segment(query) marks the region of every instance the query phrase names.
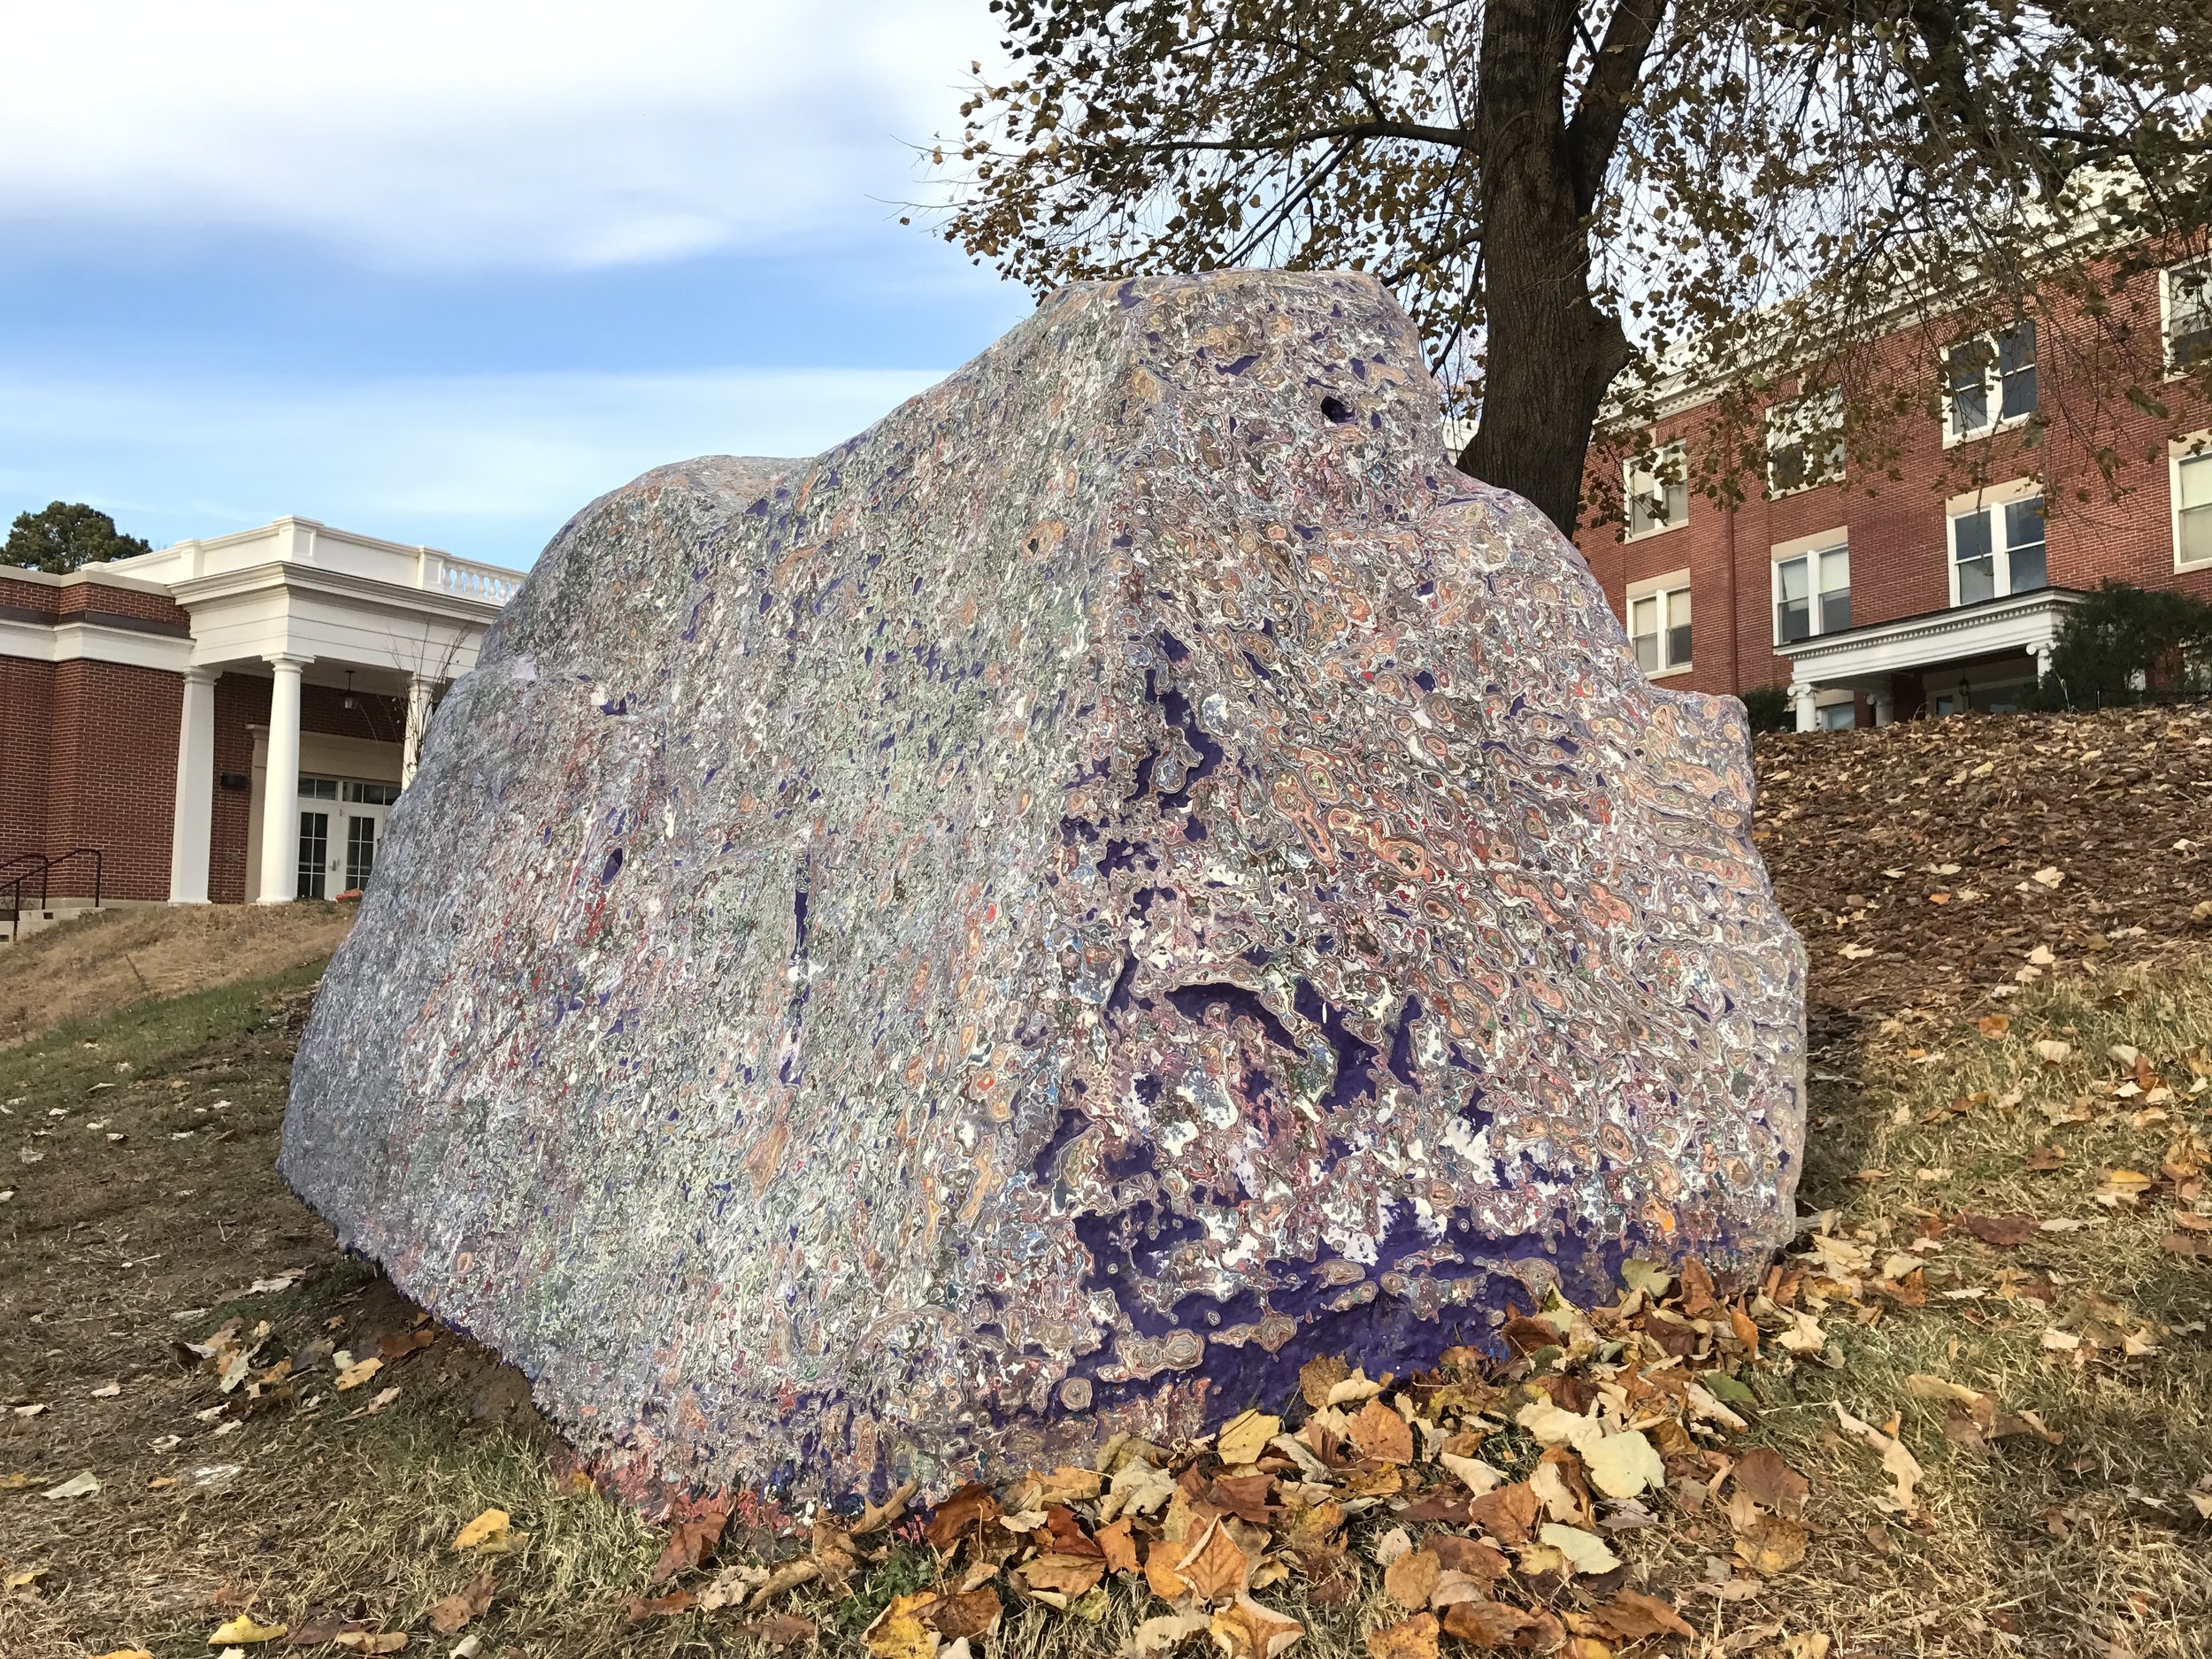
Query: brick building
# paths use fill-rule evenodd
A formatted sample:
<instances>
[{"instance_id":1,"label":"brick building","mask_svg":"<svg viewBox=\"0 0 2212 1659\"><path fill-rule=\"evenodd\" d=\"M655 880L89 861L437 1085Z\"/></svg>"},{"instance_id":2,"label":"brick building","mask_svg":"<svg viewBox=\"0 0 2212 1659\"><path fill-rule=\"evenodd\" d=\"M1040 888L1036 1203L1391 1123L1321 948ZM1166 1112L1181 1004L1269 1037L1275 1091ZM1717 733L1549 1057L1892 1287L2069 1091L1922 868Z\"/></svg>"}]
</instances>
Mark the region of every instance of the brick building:
<instances>
[{"instance_id":1,"label":"brick building","mask_svg":"<svg viewBox=\"0 0 2212 1659\"><path fill-rule=\"evenodd\" d=\"M1683 476L1699 472L1693 449L1724 426L1723 405L1704 388L1676 386L1636 457L1594 447L1592 482L1624 493L1623 521L1585 528L1576 540L1630 632L1644 670L1659 684L1717 693L1786 686L1801 730L1886 723L1893 718L2011 709L2047 665L2064 614L2103 579L2212 595L2212 415L2181 371L2212 349L2212 272L2203 261L2124 274L2113 267L2112 316L2161 353L2165 416L2116 394L2111 366L2086 349L2051 349L2093 333L2062 313L1920 322L1877 344L1868 360L1885 388L1924 389L1924 412L1899 417L1879 468L1848 462L1836 442L1839 392L1787 384L1763 412L1766 478L1732 508L1690 490ZM2119 468L2108 480L2099 453Z\"/></svg>"},{"instance_id":2,"label":"brick building","mask_svg":"<svg viewBox=\"0 0 2212 1659\"><path fill-rule=\"evenodd\" d=\"M387 812L411 773L421 733L442 687L472 665L483 633L521 579L518 572L288 518L257 530L178 546L59 576L0 566L0 940L12 934L18 898L30 914L66 912L97 894L104 902L273 902L335 895L370 879Z\"/></svg>"}]
</instances>

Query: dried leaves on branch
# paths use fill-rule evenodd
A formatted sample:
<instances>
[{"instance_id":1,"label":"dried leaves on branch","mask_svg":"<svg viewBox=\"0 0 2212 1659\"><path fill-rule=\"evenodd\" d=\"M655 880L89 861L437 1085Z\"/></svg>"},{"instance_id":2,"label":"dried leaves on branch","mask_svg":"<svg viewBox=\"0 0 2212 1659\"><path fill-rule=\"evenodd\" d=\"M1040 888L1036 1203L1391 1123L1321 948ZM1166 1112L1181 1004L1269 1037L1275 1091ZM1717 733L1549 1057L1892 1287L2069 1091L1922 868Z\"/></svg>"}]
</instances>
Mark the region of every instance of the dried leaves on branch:
<instances>
[{"instance_id":1,"label":"dried leaves on branch","mask_svg":"<svg viewBox=\"0 0 2212 1659\"><path fill-rule=\"evenodd\" d=\"M1004 21L1006 66L983 78L933 154L947 188L944 234L1041 293L1068 280L1247 265L1365 270L1389 284L1422 328L1435 367L1478 426L1462 465L1572 524L1593 425L1609 392L1625 418L1647 419L1662 374L1714 376L1747 394L1737 433L1690 465L1704 488L1732 494L1765 462L1756 413L1778 374L1847 380L1853 449L1881 450L1879 414L1932 405L1939 392L1923 352L1905 382L1868 385L1869 343L1916 319L1940 333L1961 304L2016 314L2039 289L2071 280L2085 319L2078 342L2046 337L2045 363L2072 349L2098 382L2097 408L2163 396L2158 348L2104 306L2089 273L2054 274L2054 244L2088 231L2057 263L2151 237L2196 236L2206 220L2205 128L2212 19L2201 7L2093 7L1993 0L1895 0L1847 6L1811 0L1467 0L1412 8L1371 0L1317 5L1244 0L992 0Z\"/></svg>"}]
</instances>

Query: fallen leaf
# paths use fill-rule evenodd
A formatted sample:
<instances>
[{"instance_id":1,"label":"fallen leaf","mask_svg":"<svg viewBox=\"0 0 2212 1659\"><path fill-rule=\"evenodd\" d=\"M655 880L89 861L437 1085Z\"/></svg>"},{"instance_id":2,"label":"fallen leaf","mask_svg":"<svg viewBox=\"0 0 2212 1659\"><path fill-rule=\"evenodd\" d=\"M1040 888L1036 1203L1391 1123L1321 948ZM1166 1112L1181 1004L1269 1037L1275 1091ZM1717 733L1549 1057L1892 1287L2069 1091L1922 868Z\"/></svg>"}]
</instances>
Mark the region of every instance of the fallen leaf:
<instances>
[{"instance_id":1,"label":"fallen leaf","mask_svg":"<svg viewBox=\"0 0 2212 1659\"><path fill-rule=\"evenodd\" d=\"M154 1655L148 1650L141 1648L113 1649L96 1656L96 1659L154 1659Z\"/></svg>"},{"instance_id":2,"label":"fallen leaf","mask_svg":"<svg viewBox=\"0 0 2212 1659\"><path fill-rule=\"evenodd\" d=\"M348 1627L336 1632L328 1639L334 1644L352 1652L380 1655L403 1651L409 1643L409 1636L403 1632L385 1632L357 1627ZM302 1645L296 1635L292 1645Z\"/></svg>"},{"instance_id":3,"label":"fallen leaf","mask_svg":"<svg viewBox=\"0 0 2212 1659\"><path fill-rule=\"evenodd\" d=\"M851 1536L864 1536L895 1524L904 1517L909 1503L918 1488L918 1482L910 1479L896 1488L879 1503L864 1503L862 1514L851 1529ZM1094 1495L1099 1487L1098 1477L1091 1475L1090 1491L1083 1495Z\"/></svg>"},{"instance_id":4,"label":"fallen leaf","mask_svg":"<svg viewBox=\"0 0 2212 1659\"><path fill-rule=\"evenodd\" d=\"M1539 1540L1558 1551L1578 1573L1594 1576L1608 1572L1621 1565L1621 1560L1594 1533L1557 1523L1548 1523L1539 1532Z\"/></svg>"},{"instance_id":5,"label":"fallen leaf","mask_svg":"<svg viewBox=\"0 0 2212 1659\"><path fill-rule=\"evenodd\" d=\"M2058 1064L2066 1062L2073 1055L2070 1043L2053 1039L2039 1039L2032 1044L2033 1051L2039 1058L2050 1064Z\"/></svg>"},{"instance_id":6,"label":"fallen leaf","mask_svg":"<svg viewBox=\"0 0 2212 1659\"><path fill-rule=\"evenodd\" d=\"M1145 1559L1144 1575L1150 1589L1162 1599L1172 1602L1181 1601L1192 1593L1190 1585L1177 1570L1177 1563L1183 1551L1183 1545L1162 1538L1152 1540Z\"/></svg>"},{"instance_id":7,"label":"fallen leaf","mask_svg":"<svg viewBox=\"0 0 2212 1659\"><path fill-rule=\"evenodd\" d=\"M1024 1582L1034 1590L1048 1591L1072 1598L1082 1596L1096 1586L1105 1575L1106 1563L1098 1555L1078 1556L1049 1552L1034 1557L1018 1570Z\"/></svg>"},{"instance_id":8,"label":"fallen leaf","mask_svg":"<svg viewBox=\"0 0 2212 1659\"><path fill-rule=\"evenodd\" d=\"M927 1540L939 1550L949 1550L966 1532L998 1517L1001 1509L988 1482L972 1482L956 1490L936 1507L926 1529Z\"/></svg>"},{"instance_id":9,"label":"fallen leaf","mask_svg":"<svg viewBox=\"0 0 2212 1659\"><path fill-rule=\"evenodd\" d=\"M86 1471L42 1492L41 1496L50 1500L69 1500L91 1494L101 1490L101 1483L91 1471Z\"/></svg>"},{"instance_id":10,"label":"fallen leaf","mask_svg":"<svg viewBox=\"0 0 2212 1659\"><path fill-rule=\"evenodd\" d=\"M1384 1576L1384 1593L1405 1609L1418 1609L1426 1607L1437 1586L1443 1566L1435 1550L1422 1548L1407 1552L1387 1565Z\"/></svg>"},{"instance_id":11,"label":"fallen leaf","mask_svg":"<svg viewBox=\"0 0 2212 1659\"><path fill-rule=\"evenodd\" d=\"M1472 1522L1505 1545L1517 1545L1529 1539L1540 1510L1540 1500L1527 1482L1508 1485L1473 1501L1469 1506Z\"/></svg>"},{"instance_id":12,"label":"fallen leaf","mask_svg":"<svg viewBox=\"0 0 2212 1659\"><path fill-rule=\"evenodd\" d=\"M1992 1041L2002 1040L2008 1033L2010 1025L2009 1017L2002 1014L1994 1014L1983 1017L1977 1021L1977 1027L1984 1037Z\"/></svg>"},{"instance_id":13,"label":"fallen leaf","mask_svg":"<svg viewBox=\"0 0 2212 1659\"><path fill-rule=\"evenodd\" d=\"M1542 1632L1544 1618L1519 1607L1495 1601L1457 1601L1448 1608L1441 1617L1444 1630L1473 1646L1490 1647L1523 1644L1522 1638Z\"/></svg>"},{"instance_id":14,"label":"fallen leaf","mask_svg":"<svg viewBox=\"0 0 2212 1659\"><path fill-rule=\"evenodd\" d=\"M1808 1530L1801 1523L1786 1517L1755 1513L1750 1522L1736 1530L1734 1552L1745 1565L1763 1575L1771 1576L1795 1567L1805 1556L1809 1536Z\"/></svg>"},{"instance_id":15,"label":"fallen leaf","mask_svg":"<svg viewBox=\"0 0 2212 1659\"><path fill-rule=\"evenodd\" d=\"M1738 1488L1770 1511L1793 1517L1802 1516L1809 1498L1809 1485L1806 1479L1790 1468L1778 1454L1767 1448L1757 1448L1748 1452L1733 1466L1731 1475Z\"/></svg>"},{"instance_id":16,"label":"fallen leaf","mask_svg":"<svg viewBox=\"0 0 2212 1659\"><path fill-rule=\"evenodd\" d=\"M1414 1461L1410 1426L1399 1413L1378 1399L1371 1399L1349 1419L1348 1435L1362 1455L1375 1462L1402 1465Z\"/></svg>"},{"instance_id":17,"label":"fallen leaf","mask_svg":"<svg viewBox=\"0 0 2212 1659\"><path fill-rule=\"evenodd\" d=\"M1494 1467L1476 1458L1446 1452L1440 1455L1440 1463L1474 1495L1479 1497L1495 1490L1506 1481L1506 1476Z\"/></svg>"},{"instance_id":18,"label":"fallen leaf","mask_svg":"<svg viewBox=\"0 0 2212 1659\"><path fill-rule=\"evenodd\" d=\"M1597 1633L1615 1641L1630 1641L1663 1634L1673 1634L1694 1640L1699 1632L1668 1602L1650 1595L1624 1588L1590 1615Z\"/></svg>"},{"instance_id":19,"label":"fallen leaf","mask_svg":"<svg viewBox=\"0 0 2212 1659\"><path fill-rule=\"evenodd\" d=\"M1963 1213L1959 1218L1960 1224L1976 1238L1990 1245L2003 1248L2016 1248L2032 1240L2040 1229L2037 1217L2023 1215L1996 1217Z\"/></svg>"},{"instance_id":20,"label":"fallen leaf","mask_svg":"<svg viewBox=\"0 0 2212 1659\"><path fill-rule=\"evenodd\" d=\"M488 1609L494 1595L493 1579L489 1572L480 1573L461 1590L442 1599L432 1605L426 1616L434 1629L443 1634L456 1633Z\"/></svg>"},{"instance_id":21,"label":"fallen leaf","mask_svg":"<svg viewBox=\"0 0 2212 1659\"><path fill-rule=\"evenodd\" d=\"M1213 1601L1226 1599L1242 1591L1248 1583L1253 1563L1217 1519L1210 1523L1205 1532L1176 1564L1176 1572L1205 1601Z\"/></svg>"},{"instance_id":22,"label":"fallen leaf","mask_svg":"<svg viewBox=\"0 0 2212 1659\"><path fill-rule=\"evenodd\" d=\"M360 1386L373 1378L383 1368L384 1362L380 1357L370 1356L347 1367L339 1373L333 1385L334 1390L340 1392L349 1391Z\"/></svg>"},{"instance_id":23,"label":"fallen leaf","mask_svg":"<svg viewBox=\"0 0 2212 1659\"><path fill-rule=\"evenodd\" d=\"M649 1582L658 1585L697 1566L715 1549L727 1519L726 1512L710 1512L678 1522L671 1529L668 1540L649 1575Z\"/></svg>"},{"instance_id":24,"label":"fallen leaf","mask_svg":"<svg viewBox=\"0 0 2212 1659\"><path fill-rule=\"evenodd\" d=\"M1232 1603L1214 1615L1209 1624L1210 1634L1226 1659L1273 1659L1296 1643L1304 1633L1304 1626L1240 1592Z\"/></svg>"},{"instance_id":25,"label":"fallen leaf","mask_svg":"<svg viewBox=\"0 0 2212 1659\"><path fill-rule=\"evenodd\" d=\"M1273 1436L1281 1432L1281 1418L1248 1409L1224 1426L1216 1442L1216 1450L1224 1462L1234 1466L1256 1463Z\"/></svg>"},{"instance_id":26,"label":"fallen leaf","mask_svg":"<svg viewBox=\"0 0 2212 1659\"><path fill-rule=\"evenodd\" d=\"M451 1548L456 1550L474 1549L495 1544L508 1532L511 1517L506 1510L494 1508L485 1509L462 1528L455 1537Z\"/></svg>"},{"instance_id":27,"label":"fallen leaf","mask_svg":"<svg viewBox=\"0 0 2212 1659\"><path fill-rule=\"evenodd\" d=\"M1641 1431L1631 1430L1606 1436L1581 1454L1591 1481L1602 1494L1616 1499L1627 1499L1665 1484L1666 1471L1663 1461Z\"/></svg>"},{"instance_id":28,"label":"fallen leaf","mask_svg":"<svg viewBox=\"0 0 2212 1659\"><path fill-rule=\"evenodd\" d=\"M257 1624L250 1614L242 1613L215 1628L207 1640L207 1646L249 1645L266 1643L281 1639L288 1633L288 1626L282 1623L267 1625Z\"/></svg>"},{"instance_id":29,"label":"fallen leaf","mask_svg":"<svg viewBox=\"0 0 2212 1659\"><path fill-rule=\"evenodd\" d=\"M1094 1538L1110 1571L1117 1572L1139 1571L1139 1560L1133 1540L1133 1523L1125 1517L1096 1532Z\"/></svg>"},{"instance_id":30,"label":"fallen leaf","mask_svg":"<svg viewBox=\"0 0 2212 1659\"><path fill-rule=\"evenodd\" d=\"M631 1596L625 1604L625 1619L631 1623L641 1623L650 1619L667 1617L690 1610L695 1607L697 1599L691 1592L679 1588L659 1597Z\"/></svg>"},{"instance_id":31,"label":"fallen leaf","mask_svg":"<svg viewBox=\"0 0 2212 1659\"><path fill-rule=\"evenodd\" d=\"M980 1639L997 1625L1004 1610L998 1592L987 1584L971 1591L945 1593L925 1611L926 1622L948 1640Z\"/></svg>"},{"instance_id":32,"label":"fallen leaf","mask_svg":"<svg viewBox=\"0 0 2212 1659\"><path fill-rule=\"evenodd\" d=\"M1317 1409L1330 1404L1330 1393L1334 1385L1351 1375L1349 1364L1339 1356L1322 1356L1308 1361L1300 1368L1299 1378L1301 1394L1308 1405Z\"/></svg>"},{"instance_id":33,"label":"fallen leaf","mask_svg":"<svg viewBox=\"0 0 2212 1659\"><path fill-rule=\"evenodd\" d=\"M1916 1507L1916 1487L1924 1472L1904 1444L1849 1413L1838 1402L1831 1402L1840 1427L1881 1454L1883 1470L1892 1476L1896 1486L1895 1507L1909 1513Z\"/></svg>"},{"instance_id":34,"label":"fallen leaf","mask_svg":"<svg viewBox=\"0 0 2212 1659\"><path fill-rule=\"evenodd\" d=\"M1434 1614L1425 1611L1367 1633L1366 1646L1372 1659L1438 1659L1440 1624Z\"/></svg>"}]
</instances>

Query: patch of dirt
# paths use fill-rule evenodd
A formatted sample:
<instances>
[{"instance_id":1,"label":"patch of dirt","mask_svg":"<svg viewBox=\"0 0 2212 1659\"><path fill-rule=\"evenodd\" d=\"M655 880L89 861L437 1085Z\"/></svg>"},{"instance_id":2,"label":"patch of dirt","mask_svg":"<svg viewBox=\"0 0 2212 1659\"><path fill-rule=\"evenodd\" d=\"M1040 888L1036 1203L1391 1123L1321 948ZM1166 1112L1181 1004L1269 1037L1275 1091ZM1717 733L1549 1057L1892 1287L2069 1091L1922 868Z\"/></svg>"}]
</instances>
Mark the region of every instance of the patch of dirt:
<instances>
[{"instance_id":1,"label":"patch of dirt","mask_svg":"<svg viewBox=\"0 0 2212 1659\"><path fill-rule=\"evenodd\" d=\"M12 1045L71 1019L92 1019L151 998L164 998L267 978L329 956L345 935L357 910L354 904L304 902L288 905L165 906L101 911L42 932L0 952L0 1048Z\"/></svg>"}]
</instances>

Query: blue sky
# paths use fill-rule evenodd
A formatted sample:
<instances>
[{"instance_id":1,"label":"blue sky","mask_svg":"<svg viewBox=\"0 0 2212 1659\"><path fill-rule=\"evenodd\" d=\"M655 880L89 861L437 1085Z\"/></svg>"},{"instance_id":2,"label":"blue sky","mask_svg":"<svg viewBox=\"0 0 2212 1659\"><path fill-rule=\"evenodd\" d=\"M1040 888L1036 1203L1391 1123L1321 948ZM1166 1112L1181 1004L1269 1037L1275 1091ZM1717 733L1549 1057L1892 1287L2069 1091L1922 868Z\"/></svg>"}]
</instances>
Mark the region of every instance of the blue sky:
<instances>
[{"instance_id":1,"label":"blue sky","mask_svg":"<svg viewBox=\"0 0 2212 1659\"><path fill-rule=\"evenodd\" d=\"M572 510L649 466L699 453L810 454L833 444L976 352L1030 310L1031 300L938 239L897 224L898 204L929 190L909 147L953 126L970 63L994 45L985 0L624 1L391 0L366 12L225 0L194 7L91 0L66 9L0 0L12 73L0 110L0 522L56 498L89 500L157 544L256 525L284 513L523 565Z\"/></svg>"}]
</instances>

